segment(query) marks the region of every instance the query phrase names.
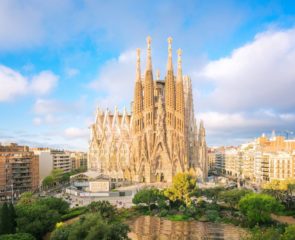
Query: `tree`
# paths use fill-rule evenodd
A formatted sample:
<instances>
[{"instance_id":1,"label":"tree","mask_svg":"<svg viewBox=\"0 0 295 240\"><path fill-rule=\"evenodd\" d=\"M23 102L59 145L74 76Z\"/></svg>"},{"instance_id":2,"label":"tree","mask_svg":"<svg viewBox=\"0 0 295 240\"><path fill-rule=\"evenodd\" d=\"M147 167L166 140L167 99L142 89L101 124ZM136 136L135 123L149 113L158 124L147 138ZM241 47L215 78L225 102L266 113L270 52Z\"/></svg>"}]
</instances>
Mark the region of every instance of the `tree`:
<instances>
[{"instance_id":1,"label":"tree","mask_svg":"<svg viewBox=\"0 0 295 240\"><path fill-rule=\"evenodd\" d=\"M39 202L37 203L45 205L50 209L56 210L58 213L63 214L67 213L69 209L69 203L60 198L50 197L45 197L47 198L43 198L37 201Z\"/></svg>"},{"instance_id":2,"label":"tree","mask_svg":"<svg viewBox=\"0 0 295 240\"><path fill-rule=\"evenodd\" d=\"M64 200L52 197L47 198L39 199L29 204L25 200L22 204L17 204L16 209L17 218L16 220L19 232L24 232L29 233L39 239L47 232L52 230L57 222L61 220L61 215L68 211L69 205Z\"/></svg>"},{"instance_id":3,"label":"tree","mask_svg":"<svg viewBox=\"0 0 295 240\"><path fill-rule=\"evenodd\" d=\"M169 200L173 202L178 201L188 206L192 203L190 198L196 189L196 179L194 178L190 175L186 173L178 173L178 174L174 176L172 186L164 191L165 196L169 198Z\"/></svg>"},{"instance_id":4,"label":"tree","mask_svg":"<svg viewBox=\"0 0 295 240\"><path fill-rule=\"evenodd\" d=\"M295 193L295 179L277 180L275 179L263 185L263 190L264 192L273 196L278 200L284 204L288 209L291 209L295 207L293 197Z\"/></svg>"},{"instance_id":5,"label":"tree","mask_svg":"<svg viewBox=\"0 0 295 240\"><path fill-rule=\"evenodd\" d=\"M253 194L248 194L241 199L239 203L239 208L242 213L247 217L248 222L252 225L269 222L271 219L271 213L274 213L282 209L282 205L273 197L266 194L261 194L251 193Z\"/></svg>"},{"instance_id":6,"label":"tree","mask_svg":"<svg viewBox=\"0 0 295 240\"><path fill-rule=\"evenodd\" d=\"M208 188L204 189L197 193L197 196L202 195L200 196L205 196L206 198L212 200L216 205L220 192L224 191L226 190L222 187L215 187L213 188Z\"/></svg>"},{"instance_id":7,"label":"tree","mask_svg":"<svg viewBox=\"0 0 295 240\"><path fill-rule=\"evenodd\" d=\"M140 190L137 192L132 200L133 203L137 205L146 205L148 208L150 212L151 210L151 206L154 205L159 204L161 200L162 198L163 200L163 196L157 188L152 187L150 188L144 188Z\"/></svg>"},{"instance_id":8,"label":"tree","mask_svg":"<svg viewBox=\"0 0 295 240\"><path fill-rule=\"evenodd\" d=\"M219 200L224 202L225 203L231 208L237 208L238 205L241 198L245 196L247 194L251 193L251 191L246 189L233 189L231 190L221 191L219 194Z\"/></svg>"},{"instance_id":9,"label":"tree","mask_svg":"<svg viewBox=\"0 0 295 240\"><path fill-rule=\"evenodd\" d=\"M54 228L56 222L60 221L60 214L55 210L49 209L48 206L36 202L36 203L29 205L18 205L16 209L17 216L17 224L19 232L23 232L30 233L38 239L42 238L43 235L50 231Z\"/></svg>"},{"instance_id":10,"label":"tree","mask_svg":"<svg viewBox=\"0 0 295 240\"><path fill-rule=\"evenodd\" d=\"M9 208L7 203L6 202L2 205L1 212L1 217L0 234L10 234L11 232L11 227L12 229L11 222Z\"/></svg>"},{"instance_id":11,"label":"tree","mask_svg":"<svg viewBox=\"0 0 295 240\"><path fill-rule=\"evenodd\" d=\"M281 236L278 230L273 228L262 229L258 227L254 227L256 228L253 228L250 235L249 235L245 238L242 239L244 240L280 240L281 238Z\"/></svg>"},{"instance_id":12,"label":"tree","mask_svg":"<svg viewBox=\"0 0 295 240\"><path fill-rule=\"evenodd\" d=\"M29 205L37 201L36 195L35 197L32 192L25 192L21 194L20 198L17 203L17 205Z\"/></svg>"},{"instance_id":13,"label":"tree","mask_svg":"<svg viewBox=\"0 0 295 240\"><path fill-rule=\"evenodd\" d=\"M100 214L96 214L92 213L87 215L83 217L77 222L71 225L65 226L58 228L52 233L51 240L81 240L79 239L92 240L102 239L111 240L123 240L128 239L128 233L129 229L128 225L124 224L119 221L106 222Z\"/></svg>"},{"instance_id":14,"label":"tree","mask_svg":"<svg viewBox=\"0 0 295 240\"><path fill-rule=\"evenodd\" d=\"M30 234L26 233L17 233L15 234L10 234L2 235L0 236L0 240L36 240L36 238Z\"/></svg>"},{"instance_id":15,"label":"tree","mask_svg":"<svg viewBox=\"0 0 295 240\"><path fill-rule=\"evenodd\" d=\"M282 240L295 240L295 225L293 224L294 225L290 225L286 227L285 232L282 237Z\"/></svg>"},{"instance_id":16,"label":"tree","mask_svg":"<svg viewBox=\"0 0 295 240\"><path fill-rule=\"evenodd\" d=\"M15 233L17 224L16 223L16 215L14 207L12 203L13 202L10 202L8 207L9 209L9 215L10 227L9 232L11 233Z\"/></svg>"},{"instance_id":17,"label":"tree","mask_svg":"<svg viewBox=\"0 0 295 240\"><path fill-rule=\"evenodd\" d=\"M113 219L116 214L116 208L112 205L111 205L109 201L99 201L95 202L91 202L88 206L88 211L92 212L93 213L98 213L104 218L110 220L108 219Z\"/></svg>"},{"instance_id":18,"label":"tree","mask_svg":"<svg viewBox=\"0 0 295 240\"><path fill-rule=\"evenodd\" d=\"M52 233L50 239L53 240L68 240L69 235L70 233L71 227L72 226L69 225L65 226L57 227Z\"/></svg>"},{"instance_id":19,"label":"tree","mask_svg":"<svg viewBox=\"0 0 295 240\"><path fill-rule=\"evenodd\" d=\"M54 179L53 176L49 175L50 176L45 177L42 182L42 186L44 187L48 187L53 186L55 182L54 183Z\"/></svg>"}]
</instances>

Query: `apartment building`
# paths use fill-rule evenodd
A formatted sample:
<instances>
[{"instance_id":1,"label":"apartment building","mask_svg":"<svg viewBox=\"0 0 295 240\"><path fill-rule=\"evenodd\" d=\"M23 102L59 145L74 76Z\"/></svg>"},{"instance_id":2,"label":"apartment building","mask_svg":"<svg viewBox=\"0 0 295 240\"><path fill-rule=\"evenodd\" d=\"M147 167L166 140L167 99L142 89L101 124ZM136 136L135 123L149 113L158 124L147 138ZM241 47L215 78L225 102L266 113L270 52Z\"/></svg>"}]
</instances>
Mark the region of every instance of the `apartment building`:
<instances>
[{"instance_id":1,"label":"apartment building","mask_svg":"<svg viewBox=\"0 0 295 240\"><path fill-rule=\"evenodd\" d=\"M87 153L83 152L69 152L70 157L72 165L72 170L78 169L82 168L87 169Z\"/></svg>"},{"instance_id":2,"label":"apartment building","mask_svg":"<svg viewBox=\"0 0 295 240\"><path fill-rule=\"evenodd\" d=\"M39 176L40 183L47 176L51 173L53 169L62 169L64 173L70 172L72 168L72 163L70 157L70 155L63 150L59 150L44 148L34 148L33 150L36 155L39 156L39 166L40 178Z\"/></svg>"},{"instance_id":3,"label":"apartment building","mask_svg":"<svg viewBox=\"0 0 295 240\"><path fill-rule=\"evenodd\" d=\"M34 191L38 188L39 180L39 161L38 156L34 156L34 152L30 151L29 147L25 146L20 146L14 143L7 145L0 145L0 199L2 200L11 199L13 195L15 199L22 193L28 191Z\"/></svg>"},{"instance_id":4,"label":"apartment building","mask_svg":"<svg viewBox=\"0 0 295 240\"><path fill-rule=\"evenodd\" d=\"M222 174L239 178L260 184L276 179L279 180L283 180L291 178L295 178L295 139L287 140L282 136L274 136L274 133L271 139L268 138L264 135L251 142L244 144L237 148L227 147L220 148L215 155L215 170Z\"/></svg>"}]
</instances>

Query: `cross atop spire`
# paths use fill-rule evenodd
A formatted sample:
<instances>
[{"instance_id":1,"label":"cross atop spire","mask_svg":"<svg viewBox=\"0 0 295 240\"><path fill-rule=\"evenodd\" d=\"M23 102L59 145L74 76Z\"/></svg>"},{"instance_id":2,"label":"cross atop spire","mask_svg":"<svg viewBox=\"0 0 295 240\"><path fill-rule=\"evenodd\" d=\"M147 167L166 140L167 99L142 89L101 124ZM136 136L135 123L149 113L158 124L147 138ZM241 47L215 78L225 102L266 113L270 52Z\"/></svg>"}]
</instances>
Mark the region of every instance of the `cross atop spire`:
<instances>
[{"instance_id":1,"label":"cross atop spire","mask_svg":"<svg viewBox=\"0 0 295 240\"><path fill-rule=\"evenodd\" d=\"M152 70L151 55L151 44L152 40L150 36L148 36L146 40L147 42L147 63L146 70Z\"/></svg>"},{"instance_id":2,"label":"cross atop spire","mask_svg":"<svg viewBox=\"0 0 295 240\"><path fill-rule=\"evenodd\" d=\"M168 57L167 68L168 72L169 70L173 70L172 57L172 41L173 41L172 37L168 37Z\"/></svg>"},{"instance_id":3,"label":"cross atop spire","mask_svg":"<svg viewBox=\"0 0 295 240\"><path fill-rule=\"evenodd\" d=\"M180 47L177 51L177 54L180 60L181 60L182 53L182 49Z\"/></svg>"},{"instance_id":4,"label":"cross atop spire","mask_svg":"<svg viewBox=\"0 0 295 240\"><path fill-rule=\"evenodd\" d=\"M159 80L160 80L160 72L159 68L156 72L156 79Z\"/></svg>"},{"instance_id":5,"label":"cross atop spire","mask_svg":"<svg viewBox=\"0 0 295 240\"><path fill-rule=\"evenodd\" d=\"M141 81L141 76L140 61L140 50L138 47L136 50L137 57L136 72L136 81L139 82Z\"/></svg>"}]
</instances>

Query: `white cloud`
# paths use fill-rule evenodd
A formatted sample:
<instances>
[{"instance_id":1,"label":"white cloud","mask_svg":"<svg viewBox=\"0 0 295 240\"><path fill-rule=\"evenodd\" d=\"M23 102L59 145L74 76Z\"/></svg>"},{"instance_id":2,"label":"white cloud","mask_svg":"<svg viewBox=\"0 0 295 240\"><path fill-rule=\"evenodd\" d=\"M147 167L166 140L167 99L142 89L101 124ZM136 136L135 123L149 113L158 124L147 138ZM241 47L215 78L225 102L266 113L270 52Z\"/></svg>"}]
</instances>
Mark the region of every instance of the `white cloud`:
<instances>
[{"instance_id":1,"label":"white cloud","mask_svg":"<svg viewBox=\"0 0 295 240\"><path fill-rule=\"evenodd\" d=\"M257 137L263 132L270 132L274 129L282 132L285 130L293 130L295 122L295 115L294 111L295 107L294 89L295 83L295 29L288 30L268 31L256 35L253 41L234 50L231 55L208 63L195 75L208 87L207 91L199 92L198 85L194 84L194 92L198 92L200 96L195 96L195 107L201 111L198 117L204 120L207 130L209 143L238 144L241 139Z\"/></svg>"},{"instance_id":2,"label":"white cloud","mask_svg":"<svg viewBox=\"0 0 295 240\"><path fill-rule=\"evenodd\" d=\"M63 107L61 103L59 101L53 100L41 99L37 99L34 105L34 112L37 114L42 115L47 114L51 114L62 111Z\"/></svg>"},{"instance_id":3,"label":"white cloud","mask_svg":"<svg viewBox=\"0 0 295 240\"><path fill-rule=\"evenodd\" d=\"M80 138L87 139L89 136L89 131L88 129L73 127L69 127L64 130L64 135L66 138L73 139Z\"/></svg>"},{"instance_id":4,"label":"white cloud","mask_svg":"<svg viewBox=\"0 0 295 240\"><path fill-rule=\"evenodd\" d=\"M66 76L70 78L73 77L77 76L80 72L79 69L73 68L66 68L65 70Z\"/></svg>"},{"instance_id":5,"label":"white cloud","mask_svg":"<svg viewBox=\"0 0 295 240\"><path fill-rule=\"evenodd\" d=\"M34 44L38 44L41 40L44 33L42 28L41 19L42 17L38 11L28 4L22 3L20 1L2 0L0 4L0 48L17 48L20 46L30 46Z\"/></svg>"},{"instance_id":6,"label":"white cloud","mask_svg":"<svg viewBox=\"0 0 295 240\"><path fill-rule=\"evenodd\" d=\"M219 59L215 61L209 62L201 72L199 77L206 77L211 83L212 81L215 88L207 97L203 99L206 105L213 108L225 111L248 111L254 109L273 109L285 111L286 110L295 109L294 87L295 85L295 70L294 66L295 58L295 29L283 31L270 31L259 34L255 37L254 41L239 48L233 51L231 56Z\"/></svg>"},{"instance_id":7,"label":"white cloud","mask_svg":"<svg viewBox=\"0 0 295 240\"><path fill-rule=\"evenodd\" d=\"M57 84L59 77L51 72L52 71L45 71L41 72L37 75L33 77L31 83L30 87L33 92L37 95L44 95L50 92Z\"/></svg>"},{"instance_id":8,"label":"white cloud","mask_svg":"<svg viewBox=\"0 0 295 240\"><path fill-rule=\"evenodd\" d=\"M7 101L12 99L17 96L24 95L28 90L29 84L27 78L26 78L19 73L9 68L2 65L0 65L0 102L3 101Z\"/></svg>"},{"instance_id":9,"label":"white cloud","mask_svg":"<svg viewBox=\"0 0 295 240\"><path fill-rule=\"evenodd\" d=\"M8 101L20 96L26 95L32 93L38 95L43 95L47 94L52 91L52 89L56 86L58 81L58 77L50 71L43 71L36 75L32 76L31 79L22 75L22 74L12 69L2 65L0 65L0 102Z\"/></svg>"},{"instance_id":10,"label":"white cloud","mask_svg":"<svg viewBox=\"0 0 295 240\"><path fill-rule=\"evenodd\" d=\"M90 88L94 89L103 93L104 93L104 97L99 99L98 102L99 107L113 107L116 105L127 105L129 108L129 102L133 97L133 91L135 79L135 64L136 54L135 50L131 51L126 51L121 54L118 58L110 60L100 69L98 77L93 81L89 84Z\"/></svg>"}]
</instances>

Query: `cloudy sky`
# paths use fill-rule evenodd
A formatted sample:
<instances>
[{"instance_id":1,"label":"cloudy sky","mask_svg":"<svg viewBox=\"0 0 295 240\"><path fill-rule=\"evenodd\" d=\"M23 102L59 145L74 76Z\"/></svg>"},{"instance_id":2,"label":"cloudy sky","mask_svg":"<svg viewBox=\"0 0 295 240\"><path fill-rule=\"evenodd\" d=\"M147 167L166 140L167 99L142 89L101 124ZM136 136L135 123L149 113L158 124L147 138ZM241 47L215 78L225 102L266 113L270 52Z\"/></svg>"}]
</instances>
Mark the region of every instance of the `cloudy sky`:
<instances>
[{"instance_id":1,"label":"cloudy sky","mask_svg":"<svg viewBox=\"0 0 295 240\"><path fill-rule=\"evenodd\" d=\"M153 70L159 69L164 77L167 55L167 36L173 36L174 64L177 48L183 48L183 65L184 73L190 75L193 81L194 103L197 119L203 119L207 130L207 141L209 145L236 145L254 138L265 132L270 133L274 128L278 132L295 129L295 4L293 0L269 1L235 1L225 0L165 1L118 0L114 1L86 0L0 0L0 141L42 146L87 150L89 132L88 127L94 119L94 112L97 107L112 109L116 104L121 110L125 104L128 108L132 99L135 74L135 48L142 48L142 72L144 71L146 36L151 34L152 40Z\"/></svg>"}]
</instances>

